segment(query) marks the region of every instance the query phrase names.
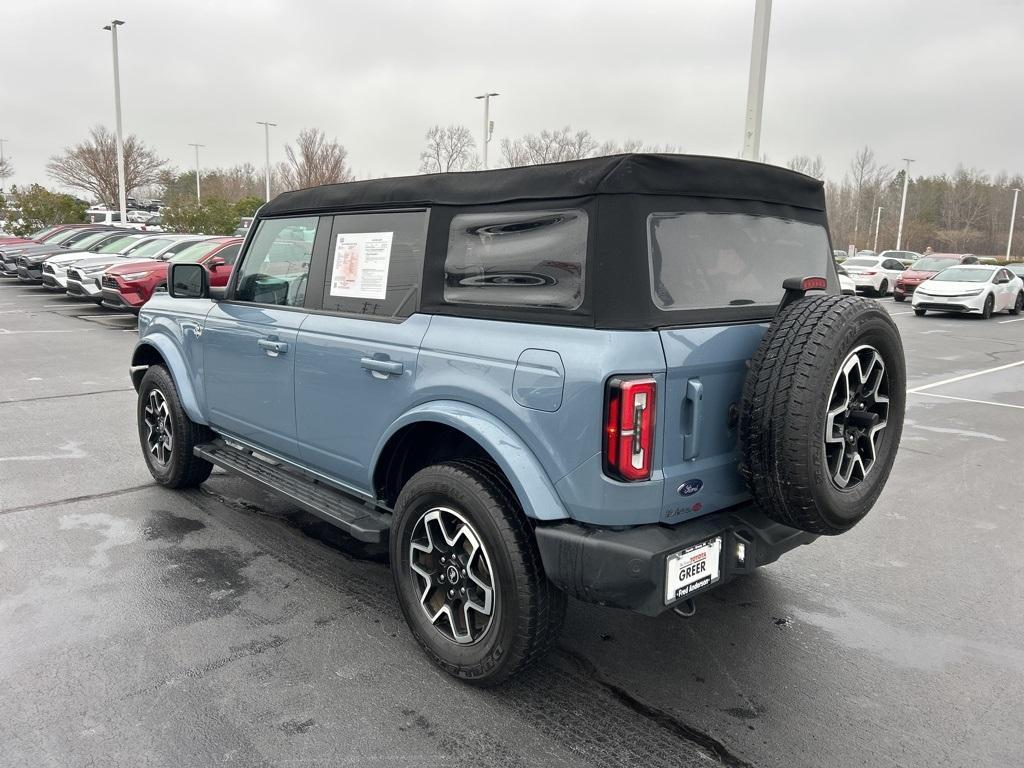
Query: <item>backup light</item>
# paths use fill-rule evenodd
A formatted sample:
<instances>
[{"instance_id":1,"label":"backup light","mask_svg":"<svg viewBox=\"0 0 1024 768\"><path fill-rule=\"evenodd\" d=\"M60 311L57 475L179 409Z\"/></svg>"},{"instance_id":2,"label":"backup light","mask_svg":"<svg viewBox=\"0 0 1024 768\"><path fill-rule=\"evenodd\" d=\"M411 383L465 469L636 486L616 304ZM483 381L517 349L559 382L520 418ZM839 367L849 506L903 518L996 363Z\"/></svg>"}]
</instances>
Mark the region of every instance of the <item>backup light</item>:
<instances>
[{"instance_id":1,"label":"backup light","mask_svg":"<svg viewBox=\"0 0 1024 768\"><path fill-rule=\"evenodd\" d=\"M746 552L746 546L744 542L739 542L736 546L736 560L737 564L741 566L745 564Z\"/></svg>"}]
</instances>

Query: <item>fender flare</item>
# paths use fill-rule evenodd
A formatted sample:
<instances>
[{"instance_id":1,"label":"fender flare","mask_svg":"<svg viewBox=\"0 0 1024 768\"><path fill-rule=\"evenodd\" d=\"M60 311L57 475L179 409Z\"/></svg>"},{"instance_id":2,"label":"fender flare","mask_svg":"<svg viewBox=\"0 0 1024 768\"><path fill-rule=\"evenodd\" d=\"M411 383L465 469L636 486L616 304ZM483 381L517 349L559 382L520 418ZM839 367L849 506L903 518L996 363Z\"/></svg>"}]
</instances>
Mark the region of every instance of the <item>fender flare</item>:
<instances>
[{"instance_id":1,"label":"fender flare","mask_svg":"<svg viewBox=\"0 0 1024 768\"><path fill-rule=\"evenodd\" d=\"M502 470L510 482L525 513L530 518L544 521L568 519L568 514L545 470L534 454L508 426L482 409L460 401L440 400L421 404L409 410L390 425L378 442L371 463L370 486L384 448L392 436L404 427L421 422L435 422L457 429L476 441Z\"/></svg>"},{"instance_id":2,"label":"fender flare","mask_svg":"<svg viewBox=\"0 0 1024 768\"><path fill-rule=\"evenodd\" d=\"M207 420L203 414L187 371L183 356L180 351L171 339L163 335L152 334L137 342L132 354L132 369L141 364L137 362L140 351L147 347L153 349L163 360L171 376L177 390L178 397L186 413L191 420L199 424L207 424ZM149 366L143 362L141 365Z\"/></svg>"}]
</instances>

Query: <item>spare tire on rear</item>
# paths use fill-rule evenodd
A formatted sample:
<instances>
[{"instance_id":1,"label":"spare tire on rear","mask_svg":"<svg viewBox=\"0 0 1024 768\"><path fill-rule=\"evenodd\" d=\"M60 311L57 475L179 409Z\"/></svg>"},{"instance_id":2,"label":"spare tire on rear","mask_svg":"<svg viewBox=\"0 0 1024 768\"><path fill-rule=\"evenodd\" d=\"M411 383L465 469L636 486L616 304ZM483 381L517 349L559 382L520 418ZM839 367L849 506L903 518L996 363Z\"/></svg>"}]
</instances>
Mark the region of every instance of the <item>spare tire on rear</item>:
<instances>
[{"instance_id":1,"label":"spare tire on rear","mask_svg":"<svg viewBox=\"0 0 1024 768\"><path fill-rule=\"evenodd\" d=\"M822 295L798 299L782 309L771 324L752 359L743 392L739 424L742 459L741 470L757 505L773 520L814 534L836 535L849 530L870 511L888 479L900 440L905 408L906 372L901 336L889 315L875 300L847 296Z\"/></svg>"}]
</instances>

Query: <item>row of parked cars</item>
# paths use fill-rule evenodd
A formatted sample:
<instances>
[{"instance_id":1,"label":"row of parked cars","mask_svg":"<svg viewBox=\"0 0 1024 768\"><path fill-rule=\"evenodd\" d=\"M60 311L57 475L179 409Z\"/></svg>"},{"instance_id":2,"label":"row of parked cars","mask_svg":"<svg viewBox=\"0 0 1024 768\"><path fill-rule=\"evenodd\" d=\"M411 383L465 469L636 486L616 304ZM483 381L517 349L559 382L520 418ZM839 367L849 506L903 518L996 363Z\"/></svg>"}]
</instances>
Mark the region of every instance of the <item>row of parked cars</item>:
<instances>
[{"instance_id":1,"label":"row of parked cars","mask_svg":"<svg viewBox=\"0 0 1024 768\"><path fill-rule=\"evenodd\" d=\"M226 286L243 238L142 232L104 225L74 224L50 227L23 238L0 236L0 275L66 293L72 297L93 301L107 308L137 313L156 291L166 289L168 265L174 262L201 263L207 268L211 286Z\"/></svg>"},{"instance_id":2,"label":"row of parked cars","mask_svg":"<svg viewBox=\"0 0 1024 768\"><path fill-rule=\"evenodd\" d=\"M910 251L884 251L878 255L865 251L845 260L838 266L845 293L865 292L877 296L886 296L891 292L896 302L903 302L910 298L916 315L923 316L929 311L976 313L986 318L994 312L1005 311L1018 315L1024 307L1024 263L1013 263L1003 266L981 263L980 259L972 254L934 253L924 256Z\"/></svg>"}]
</instances>

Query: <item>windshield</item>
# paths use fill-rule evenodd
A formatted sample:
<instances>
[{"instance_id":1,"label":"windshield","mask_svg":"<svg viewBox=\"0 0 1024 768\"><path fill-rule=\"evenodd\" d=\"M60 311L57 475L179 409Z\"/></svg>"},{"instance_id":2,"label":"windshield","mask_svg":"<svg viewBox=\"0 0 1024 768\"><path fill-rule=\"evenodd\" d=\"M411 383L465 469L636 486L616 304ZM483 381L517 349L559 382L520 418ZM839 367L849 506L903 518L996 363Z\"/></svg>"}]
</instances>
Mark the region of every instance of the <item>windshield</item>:
<instances>
[{"instance_id":1,"label":"windshield","mask_svg":"<svg viewBox=\"0 0 1024 768\"><path fill-rule=\"evenodd\" d=\"M661 310L778 304L783 294L782 282L787 277L827 276L832 272L832 256L823 226L780 218L736 213L672 212L651 214L648 219L652 297Z\"/></svg>"},{"instance_id":2,"label":"windshield","mask_svg":"<svg viewBox=\"0 0 1024 768\"><path fill-rule=\"evenodd\" d=\"M73 243L75 250L87 250L94 244L110 236L110 232L99 232L92 235L84 237Z\"/></svg>"},{"instance_id":3,"label":"windshield","mask_svg":"<svg viewBox=\"0 0 1024 768\"><path fill-rule=\"evenodd\" d=\"M979 283L986 282L993 276L995 269L991 270L961 267L952 267L945 270L931 279L937 282L964 282Z\"/></svg>"},{"instance_id":4,"label":"windshield","mask_svg":"<svg viewBox=\"0 0 1024 768\"><path fill-rule=\"evenodd\" d=\"M97 252L103 254L114 253L118 253L134 241L140 239L136 236L123 236L112 241L101 247Z\"/></svg>"},{"instance_id":5,"label":"windshield","mask_svg":"<svg viewBox=\"0 0 1024 768\"><path fill-rule=\"evenodd\" d=\"M200 261L211 252L218 248L223 244L219 242L201 242L203 241L191 245L182 250L168 260L169 262L180 263L194 263Z\"/></svg>"},{"instance_id":6,"label":"windshield","mask_svg":"<svg viewBox=\"0 0 1024 768\"><path fill-rule=\"evenodd\" d=\"M936 272L941 271L957 263L957 259L943 258L925 257L914 262L910 269L921 271L931 271Z\"/></svg>"},{"instance_id":7,"label":"windshield","mask_svg":"<svg viewBox=\"0 0 1024 768\"><path fill-rule=\"evenodd\" d=\"M50 226L37 231L27 236L28 239L37 240L42 240L51 234L56 228L55 226Z\"/></svg>"},{"instance_id":8,"label":"windshield","mask_svg":"<svg viewBox=\"0 0 1024 768\"><path fill-rule=\"evenodd\" d=\"M77 228L72 228L58 232L53 235L47 237L44 241L47 244L61 244L73 236L81 234L81 230Z\"/></svg>"},{"instance_id":9,"label":"windshield","mask_svg":"<svg viewBox=\"0 0 1024 768\"><path fill-rule=\"evenodd\" d=\"M128 252L132 257L139 257L143 258L150 257L161 251L174 242L172 238L158 238L138 246L132 249Z\"/></svg>"},{"instance_id":10,"label":"windshield","mask_svg":"<svg viewBox=\"0 0 1024 768\"><path fill-rule=\"evenodd\" d=\"M845 261L843 266L857 266L872 267L877 266L878 262L877 258L853 258Z\"/></svg>"}]
</instances>

